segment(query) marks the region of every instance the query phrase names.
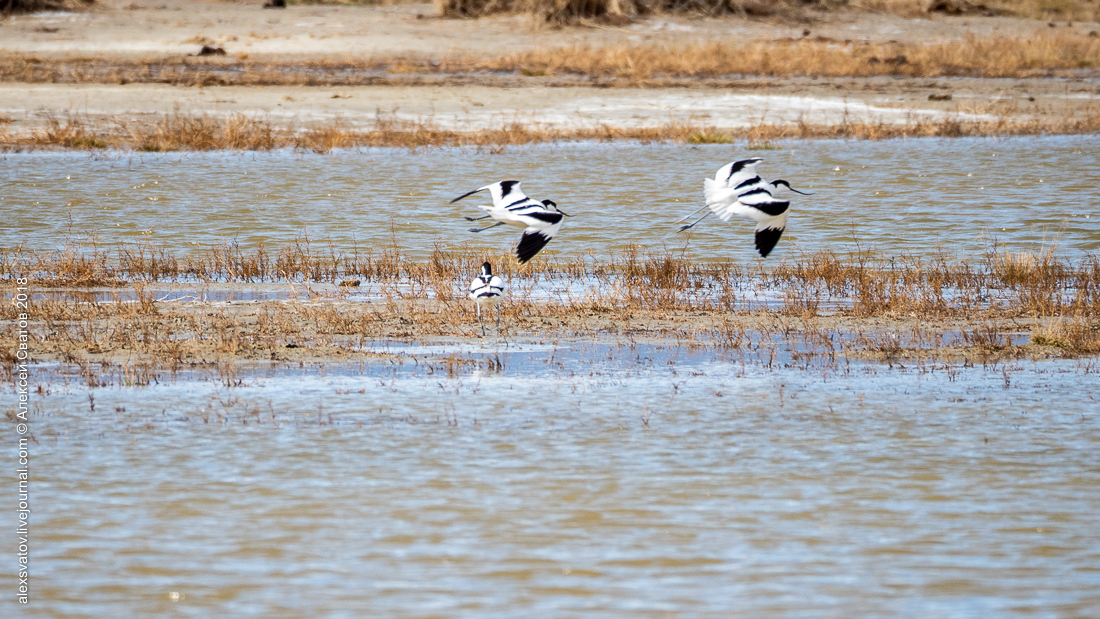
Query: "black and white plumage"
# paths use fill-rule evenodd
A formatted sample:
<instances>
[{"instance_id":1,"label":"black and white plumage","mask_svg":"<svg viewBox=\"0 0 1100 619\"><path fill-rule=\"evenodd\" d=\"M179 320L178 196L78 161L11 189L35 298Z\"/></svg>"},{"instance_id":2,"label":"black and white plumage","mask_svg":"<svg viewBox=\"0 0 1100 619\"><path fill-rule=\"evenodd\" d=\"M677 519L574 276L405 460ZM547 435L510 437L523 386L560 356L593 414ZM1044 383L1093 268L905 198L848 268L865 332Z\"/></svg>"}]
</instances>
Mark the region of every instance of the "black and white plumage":
<instances>
[{"instance_id":1,"label":"black and white plumage","mask_svg":"<svg viewBox=\"0 0 1100 619\"><path fill-rule=\"evenodd\" d=\"M792 189L787 181L780 179L769 182L759 176L754 169L763 161L760 157L732 162L717 170L714 179L704 179L705 205L681 221L706 208L711 210L694 222L681 226L680 232L692 228L713 213L726 222L734 215L746 217L756 222L755 245L762 257L766 257L773 249L785 230L790 202L775 197L780 187L804 195L813 195Z\"/></svg>"},{"instance_id":2,"label":"black and white plumage","mask_svg":"<svg viewBox=\"0 0 1100 619\"><path fill-rule=\"evenodd\" d=\"M521 264L526 263L538 253L559 231L564 217L569 215L561 211L552 200L537 201L525 195L520 188L520 181L508 180L491 184L465 194L451 201L453 203L480 192L488 190L492 198L492 205L478 205L487 214L479 218L466 217L470 222L491 218L498 222L482 228L471 228L470 232L479 232L505 224L525 228L516 250L515 255Z\"/></svg>"},{"instance_id":3,"label":"black and white plumage","mask_svg":"<svg viewBox=\"0 0 1100 619\"><path fill-rule=\"evenodd\" d=\"M499 305L503 297L504 285L501 278L492 274L492 268L490 262L485 262L482 266L480 275L472 280L469 287L469 296L476 304L479 323L484 337L485 333L484 325L482 321L481 310L482 306L497 307L497 328L499 333L500 323L500 309Z\"/></svg>"}]
</instances>

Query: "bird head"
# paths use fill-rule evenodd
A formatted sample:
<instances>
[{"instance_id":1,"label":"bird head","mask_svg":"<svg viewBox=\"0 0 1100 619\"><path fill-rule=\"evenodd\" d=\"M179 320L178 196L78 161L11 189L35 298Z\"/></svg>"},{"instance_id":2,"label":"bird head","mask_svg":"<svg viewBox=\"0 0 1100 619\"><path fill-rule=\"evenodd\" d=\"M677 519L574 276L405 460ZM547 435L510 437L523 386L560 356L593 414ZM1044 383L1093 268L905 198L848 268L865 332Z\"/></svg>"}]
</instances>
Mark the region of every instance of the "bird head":
<instances>
[{"instance_id":1,"label":"bird head","mask_svg":"<svg viewBox=\"0 0 1100 619\"><path fill-rule=\"evenodd\" d=\"M492 268L490 262L484 262L481 268L481 275L487 277L492 277Z\"/></svg>"},{"instance_id":2,"label":"bird head","mask_svg":"<svg viewBox=\"0 0 1100 619\"><path fill-rule=\"evenodd\" d=\"M571 217L571 216L560 209L555 202L551 200L545 199L542 202L544 206L549 210L554 211L560 213L564 216Z\"/></svg>"},{"instance_id":3,"label":"bird head","mask_svg":"<svg viewBox=\"0 0 1100 619\"><path fill-rule=\"evenodd\" d=\"M778 179L771 182L772 185L776 187L783 186L789 190L796 193L803 195L813 195L813 193L808 193L793 189L787 181L782 179Z\"/></svg>"}]
</instances>

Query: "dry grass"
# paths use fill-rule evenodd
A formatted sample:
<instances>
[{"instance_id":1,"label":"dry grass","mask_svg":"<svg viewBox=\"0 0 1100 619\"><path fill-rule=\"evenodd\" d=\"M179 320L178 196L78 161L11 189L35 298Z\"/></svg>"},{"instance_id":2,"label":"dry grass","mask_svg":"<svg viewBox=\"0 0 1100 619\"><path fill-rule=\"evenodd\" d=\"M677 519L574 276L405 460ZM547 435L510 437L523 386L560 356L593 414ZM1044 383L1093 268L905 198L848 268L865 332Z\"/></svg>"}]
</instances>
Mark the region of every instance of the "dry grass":
<instances>
[{"instance_id":1,"label":"dry grass","mask_svg":"<svg viewBox=\"0 0 1100 619\"><path fill-rule=\"evenodd\" d=\"M0 279L30 276L37 291L46 286L109 284L119 287L113 298L73 292L36 299L30 308L37 355L82 365L89 380L102 380L105 366L120 379L138 384L156 378L156 369L217 368L231 384L233 359L289 360L353 358L364 343L376 340L479 336L474 310L462 291L483 260L492 260L510 284L504 315L508 336L671 337L695 344L759 352L785 341L799 360L842 354L890 358L913 355L1036 356L1076 356L1100 354L1100 261L1090 258L1073 265L1047 253L1020 270L1015 259L995 250L984 264L872 258L860 255L817 254L767 269L727 263L699 264L674 254L647 254L632 248L611 261L575 260L539 263L519 270L505 256L437 251L426 261L412 261L395 248L364 254L317 251L305 240L275 251L224 246L194 256L180 256L149 246L91 249L84 258L76 247L49 254L10 252L3 257ZM148 289L152 282L191 281L198 277L229 283L262 281L327 282L353 277L376 292L374 301L348 301L340 288L285 301L253 304L157 300ZM554 285L581 277L590 283L583 295L536 295L535 285ZM1029 347L1012 346L1006 331L1020 332L1018 317L1028 317L1034 326ZM0 320L15 320L16 310L4 303ZM0 350L7 347L16 330L0 332ZM779 302L756 300L762 292Z\"/></svg>"},{"instance_id":2,"label":"dry grass","mask_svg":"<svg viewBox=\"0 0 1100 619\"><path fill-rule=\"evenodd\" d=\"M154 244L122 245L113 248L73 245L49 253L19 249L0 252L0 281L27 277L39 287L61 288L118 287L178 282L230 283L333 283L358 279L362 285L403 290L399 298L449 300L465 298L457 283L473 278L484 261L492 261L502 276L547 284L584 279L592 286L579 302L624 309L753 309L750 300L739 298L738 290L752 290L785 299L782 308L793 314L815 313L823 299L834 303L845 313L856 317L903 316L932 319L969 317L982 312L998 317L1057 316L1100 317L1100 259L1088 258L1075 265L1059 258L1051 251L1025 258L992 249L983 265L949 261L945 258L875 258L864 255L815 254L769 267L746 268L730 262L696 263L677 253L648 254L629 247L618 257L602 263L590 257L560 261L547 260L520 267L505 256L483 252L435 250L428 261L413 261L395 245L387 248L343 251L302 238L275 251L262 246L247 250L232 242L179 256Z\"/></svg>"},{"instance_id":3,"label":"dry grass","mask_svg":"<svg viewBox=\"0 0 1100 619\"><path fill-rule=\"evenodd\" d=\"M711 16L727 14L751 17L811 20L815 13L827 11L880 12L912 17L929 13L938 3L925 0L434 0L442 15L454 17L475 17L499 13L523 13L531 15L538 21L561 25L595 20L617 24L623 24L648 15L664 13L688 13ZM1069 0L992 0L971 3L964 0L950 0L940 11L954 15L1009 15L1028 18L1096 21L1100 10L1088 2Z\"/></svg>"},{"instance_id":4,"label":"dry grass","mask_svg":"<svg viewBox=\"0 0 1100 619\"><path fill-rule=\"evenodd\" d=\"M677 47L664 44L638 44L529 50L496 58L454 53L437 59L410 57L300 60L293 63L232 58L173 57L141 60L46 59L20 54L0 56L0 80L33 83L161 83L192 86L241 85L345 86L398 84L417 85L432 76L430 83L468 83L472 76L498 80L501 72L524 76L542 76L551 83L575 84L577 78L620 86L711 85L707 80L749 75L845 77L887 76L935 77L944 76L999 77L1069 76L1081 70L1100 69L1100 39L1064 27L1030 37L969 37L961 41L934 44L872 43L814 38L748 41L743 43L716 42Z\"/></svg>"},{"instance_id":5,"label":"dry grass","mask_svg":"<svg viewBox=\"0 0 1100 619\"><path fill-rule=\"evenodd\" d=\"M1100 322L1077 319L1064 319L1060 318L1043 325L1037 323L1031 334L1031 342L1037 345L1055 347L1073 355L1094 355L1100 353Z\"/></svg>"},{"instance_id":6,"label":"dry grass","mask_svg":"<svg viewBox=\"0 0 1100 619\"><path fill-rule=\"evenodd\" d=\"M572 48L544 50L536 49L482 62L475 66L489 70L525 72L538 75L577 74L601 78L619 78L637 82L657 78L693 78L735 75L854 77L890 75L918 77L958 76L987 77L1025 77L1058 74L1079 69L1100 67L1100 39L1064 29L1053 33L1026 38L985 37L971 36L962 41L924 45L839 41L822 38L773 41L756 40L740 44L710 43L677 48L661 44L635 44L596 48L580 46Z\"/></svg>"},{"instance_id":7,"label":"dry grass","mask_svg":"<svg viewBox=\"0 0 1100 619\"><path fill-rule=\"evenodd\" d=\"M52 253L6 252L0 261L0 282L28 276L37 292L48 286L76 288L35 300L30 308L37 355L83 364L89 380L98 380L104 367L125 358L127 365L115 368L121 379L138 382L155 378L155 368L218 367L232 381L232 359L294 360L347 358L370 340L479 336L473 305L464 296L464 286L487 259L510 284L504 315L509 336L662 336L725 348L754 350L786 340L803 360L823 355L864 354L891 357L961 348L980 357L1030 354L1072 356L1100 354L1100 261L1092 257L1072 264L1049 252L1025 260L993 250L983 264L822 253L766 268L726 263L698 264L673 253L648 254L634 248L607 262L584 259L540 262L520 269L503 255L435 251L427 261L413 261L396 247L365 253L318 249L304 239L276 251L227 245L181 257L154 246L68 248ZM292 289L310 292L287 301L252 304L157 300L149 289L171 281L244 282L290 282ZM375 292L373 302L346 301L346 289L313 290L311 282L334 282L351 277ZM535 290L581 278L589 283L584 294L546 295ZM1031 347L1012 346L1006 331L1020 332L1020 317L1033 323ZM90 285L118 287L113 295L81 293ZM0 320L15 320L18 310L8 303L0 307ZM17 330L0 332L0 349L6 349ZM882 331L867 332L872 318Z\"/></svg>"},{"instance_id":8,"label":"dry grass","mask_svg":"<svg viewBox=\"0 0 1100 619\"><path fill-rule=\"evenodd\" d=\"M844 121L838 124L782 123L726 128L674 122L650 128L620 128L605 126L593 128L563 129L523 124L513 121L491 129L465 130L441 127L427 120L403 120L381 114L364 126L353 127L340 120L304 126L280 125L269 120L246 115L220 116L175 114L153 119L101 121L74 116L50 119L46 125L17 133L0 124L0 151L58 147L85 150L109 148L151 152L194 150L267 150L284 148L323 152L338 148L383 147L425 148L459 146L495 149L511 146L564 141L601 141L632 140L645 142L724 143L745 139L757 148L767 148L770 141L787 139L847 138L875 140L914 137L1008 136L1047 134L1091 134L1100 131L1100 113L1087 112L1082 115L1048 121L1002 116L993 120L964 120L950 115L936 119L918 116L901 123Z\"/></svg>"}]
</instances>

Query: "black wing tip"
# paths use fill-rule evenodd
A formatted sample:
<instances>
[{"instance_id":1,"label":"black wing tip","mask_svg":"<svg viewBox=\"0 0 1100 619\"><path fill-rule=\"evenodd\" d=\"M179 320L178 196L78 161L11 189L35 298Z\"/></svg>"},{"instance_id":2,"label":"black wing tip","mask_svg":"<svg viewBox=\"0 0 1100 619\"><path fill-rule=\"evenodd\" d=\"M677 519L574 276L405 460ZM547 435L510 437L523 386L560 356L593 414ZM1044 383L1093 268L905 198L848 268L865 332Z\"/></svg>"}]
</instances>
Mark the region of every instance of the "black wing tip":
<instances>
[{"instance_id":1,"label":"black wing tip","mask_svg":"<svg viewBox=\"0 0 1100 619\"><path fill-rule=\"evenodd\" d=\"M536 233L523 234L516 249L515 254L520 264L525 264L541 251L548 243L552 237L547 237L537 231Z\"/></svg>"},{"instance_id":2,"label":"black wing tip","mask_svg":"<svg viewBox=\"0 0 1100 619\"><path fill-rule=\"evenodd\" d=\"M450 203L452 204L477 193L482 190L478 190L472 191L457 197L451 200Z\"/></svg>"},{"instance_id":3,"label":"black wing tip","mask_svg":"<svg viewBox=\"0 0 1100 619\"><path fill-rule=\"evenodd\" d=\"M755 236L755 245L761 256L766 258L771 252L778 242L784 231L784 228L767 228L765 229L756 231Z\"/></svg>"}]
</instances>

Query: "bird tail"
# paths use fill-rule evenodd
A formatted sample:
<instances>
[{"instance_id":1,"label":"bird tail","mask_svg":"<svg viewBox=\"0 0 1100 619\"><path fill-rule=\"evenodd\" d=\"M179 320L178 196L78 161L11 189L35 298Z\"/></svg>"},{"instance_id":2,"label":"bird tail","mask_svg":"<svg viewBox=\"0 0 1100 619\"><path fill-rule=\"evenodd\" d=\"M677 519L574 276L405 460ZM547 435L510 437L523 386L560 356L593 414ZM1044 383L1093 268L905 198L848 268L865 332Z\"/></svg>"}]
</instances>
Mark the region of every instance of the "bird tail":
<instances>
[{"instance_id":1,"label":"bird tail","mask_svg":"<svg viewBox=\"0 0 1100 619\"><path fill-rule=\"evenodd\" d=\"M704 181L704 195L707 206L724 221L728 221L732 215L728 208L730 204L730 198L735 196L727 186L722 182L707 177Z\"/></svg>"}]
</instances>

